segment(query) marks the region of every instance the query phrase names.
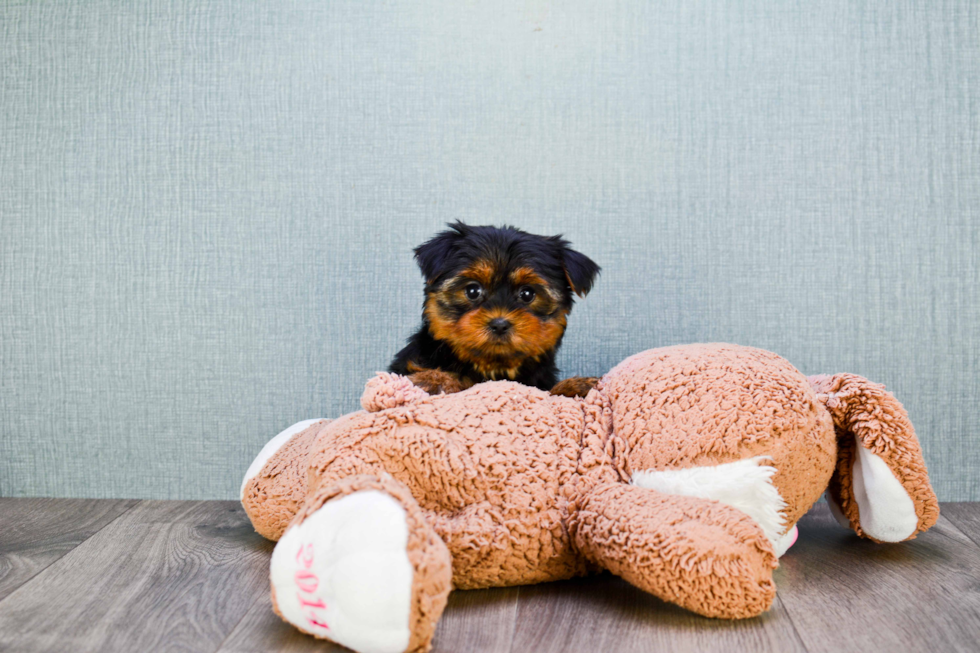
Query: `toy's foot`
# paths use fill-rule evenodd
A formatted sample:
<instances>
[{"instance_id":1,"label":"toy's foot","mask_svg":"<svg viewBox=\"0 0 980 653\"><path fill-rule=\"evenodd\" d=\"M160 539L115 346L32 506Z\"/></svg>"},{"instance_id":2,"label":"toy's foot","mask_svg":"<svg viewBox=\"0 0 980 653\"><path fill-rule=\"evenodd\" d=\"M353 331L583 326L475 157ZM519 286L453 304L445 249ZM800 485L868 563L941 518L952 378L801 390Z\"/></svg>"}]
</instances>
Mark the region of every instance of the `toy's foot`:
<instances>
[{"instance_id":1,"label":"toy's foot","mask_svg":"<svg viewBox=\"0 0 980 653\"><path fill-rule=\"evenodd\" d=\"M346 488L350 493L331 498L315 510L305 509L279 541L273 553L270 570L274 608L282 618L308 634L336 642L361 653L392 653L427 649L448 594L451 576L451 563L443 542L433 537L416 504L407 504L381 488L377 482Z\"/></svg>"},{"instance_id":2,"label":"toy's foot","mask_svg":"<svg viewBox=\"0 0 980 653\"><path fill-rule=\"evenodd\" d=\"M405 510L394 500L378 490L366 490L331 501L284 534L274 552L271 564L271 577L277 610L283 618L301 630L360 651L399 653L407 648L410 636L409 621L413 571L406 552L407 530Z\"/></svg>"}]
</instances>

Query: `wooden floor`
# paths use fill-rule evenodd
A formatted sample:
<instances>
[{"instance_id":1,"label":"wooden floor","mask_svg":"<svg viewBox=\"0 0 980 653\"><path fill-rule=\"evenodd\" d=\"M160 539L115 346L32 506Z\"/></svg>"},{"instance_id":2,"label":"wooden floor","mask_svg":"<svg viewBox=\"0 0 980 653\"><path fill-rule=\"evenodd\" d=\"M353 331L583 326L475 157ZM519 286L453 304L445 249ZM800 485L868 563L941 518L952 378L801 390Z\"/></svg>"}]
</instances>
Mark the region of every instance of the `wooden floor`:
<instances>
[{"instance_id":1,"label":"wooden floor","mask_svg":"<svg viewBox=\"0 0 980 653\"><path fill-rule=\"evenodd\" d=\"M862 651L931 651L980 651L980 503L944 504L938 526L910 543L880 546L859 539L837 525L821 504L800 522L800 538L776 572L778 595L771 612L757 619L732 623L702 618L662 602L608 575L544 585L453 593L436 635L435 651L565 653L683 651ZM0 651L193 651L208 652L325 651L344 650L302 635L280 621L270 610L267 570L272 545L253 532L238 503L37 499L0 499Z\"/></svg>"}]
</instances>

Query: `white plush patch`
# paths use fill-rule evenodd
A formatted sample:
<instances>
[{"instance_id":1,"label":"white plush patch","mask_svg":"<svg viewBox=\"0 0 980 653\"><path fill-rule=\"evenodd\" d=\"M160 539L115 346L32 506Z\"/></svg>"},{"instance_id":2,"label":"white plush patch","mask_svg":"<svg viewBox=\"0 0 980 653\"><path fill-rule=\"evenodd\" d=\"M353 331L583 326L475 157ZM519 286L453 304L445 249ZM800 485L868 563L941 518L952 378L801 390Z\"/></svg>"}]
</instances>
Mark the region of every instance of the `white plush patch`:
<instances>
[{"instance_id":1,"label":"white plush patch","mask_svg":"<svg viewBox=\"0 0 980 653\"><path fill-rule=\"evenodd\" d=\"M272 456L296 434L304 430L315 423L322 420L324 418L317 418L296 423L281 432L268 442L264 446L257 456L250 465L247 470L240 489L240 500L244 500L244 495L245 489L249 480L259 474L266 463Z\"/></svg>"},{"instance_id":2,"label":"white plush patch","mask_svg":"<svg viewBox=\"0 0 980 653\"><path fill-rule=\"evenodd\" d=\"M858 440L858 455L854 462L852 483L854 496L859 508L859 519L861 527L866 534L877 540L885 542L900 542L911 536L917 528L918 520L913 501L900 482L881 458L863 447Z\"/></svg>"},{"instance_id":3,"label":"white plush patch","mask_svg":"<svg viewBox=\"0 0 980 653\"><path fill-rule=\"evenodd\" d=\"M364 490L328 502L300 524L288 529L274 549L270 570L278 608L285 619L298 627L362 653L400 653L407 648L410 636L409 625L413 570L406 551L408 535L407 516L403 507L387 494L376 490Z\"/></svg>"},{"instance_id":4,"label":"white plush patch","mask_svg":"<svg viewBox=\"0 0 980 653\"><path fill-rule=\"evenodd\" d=\"M777 538L774 543L774 547L777 558L782 557L786 552L796 541L798 537L798 527L795 525L785 533Z\"/></svg>"},{"instance_id":5,"label":"white plush patch","mask_svg":"<svg viewBox=\"0 0 980 653\"><path fill-rule=\"evenodd\" d=\"M663 493L715 500L741 511L755 520L775 547L784 530L784 520L782 512L786 504L771 481L776 470L773 466L761 465L762 461L769 460L765 455L717 465L657 471L650 470L634 472L631 483L638 486L653 489Z\"/></svg>"}]
</instances>

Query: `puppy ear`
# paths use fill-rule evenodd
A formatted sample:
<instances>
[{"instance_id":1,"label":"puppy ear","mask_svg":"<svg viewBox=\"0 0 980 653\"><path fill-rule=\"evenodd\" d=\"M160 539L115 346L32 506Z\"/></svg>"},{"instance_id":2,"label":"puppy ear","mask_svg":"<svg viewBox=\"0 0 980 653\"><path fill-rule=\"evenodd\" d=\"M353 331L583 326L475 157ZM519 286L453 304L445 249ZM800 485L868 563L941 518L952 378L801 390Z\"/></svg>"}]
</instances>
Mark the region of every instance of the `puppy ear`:
<instances>
[{"instance_id":1,"label":"puppy ear","mask_svg":"<svg viewBox=\"0 0 980 653\"><path fill-rule=\"evenodd\" d=\"M586 296L591 289L595 279L601 270L600 266L586 256L569 248L566 244L563 248L563 262L566 278L572 290L581 297Z\"/></svg>"},{"instance_id":2,"label":"puppy ear","mask_svg":"<svg viewBox=\"0 0 980 653\"><path fill-rule=\"evenodd\" d=\"M415 259L427 283L431 285L444 270L445 264L452 252L454 245L469 232L469 227L458 220L456 223L448 224L449 229L438 234L433 238L414 249Z\"/></svg>"}]
</instances>

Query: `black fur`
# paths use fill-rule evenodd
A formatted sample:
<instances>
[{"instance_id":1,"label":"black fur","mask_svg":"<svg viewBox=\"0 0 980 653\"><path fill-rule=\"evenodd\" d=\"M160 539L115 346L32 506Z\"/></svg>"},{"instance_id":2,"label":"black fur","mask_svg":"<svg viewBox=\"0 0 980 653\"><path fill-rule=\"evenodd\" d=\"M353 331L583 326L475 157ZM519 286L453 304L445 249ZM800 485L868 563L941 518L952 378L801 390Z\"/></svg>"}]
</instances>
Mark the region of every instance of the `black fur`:
<instances>
[{"instance_id":1,"label":"black fur","mask_svg":"<svg viewBox=\"0 0 980 653\"><path fill-rule=\"evenodd\" d=\"M509 271L521 267L531 268L560 294L560 301L551 315L535 314L542 319L551 319L560 312L569 313L574 302L573 294L584 296L589 292L600 269L590 258L569 248L569 243L560 236L547 237L531 234L512 227L469 226L458 222L415 249L415 258L425 279L426 299L438 289L442 281L456 275L479 260L491 262L496 275L505 278ZM423 311L423 322L418 331L408 339L407 345L397 354L389 367L390 372L408 375L419 369L439 369L475 383L490 380L471 364L458 358L449 344L434 337L427 317ZM552 349L534 360L527 358L521 363L513 380L528 385L548 390L557 382L558 374L555 357L561 342L560 336ZM484 304L508 310L529 310L524 306L518 306L512 292L501 290L486 297ZM458 318L463 316L471 306L443 306L443 310Z\"/></svg>"}]
</instances>

